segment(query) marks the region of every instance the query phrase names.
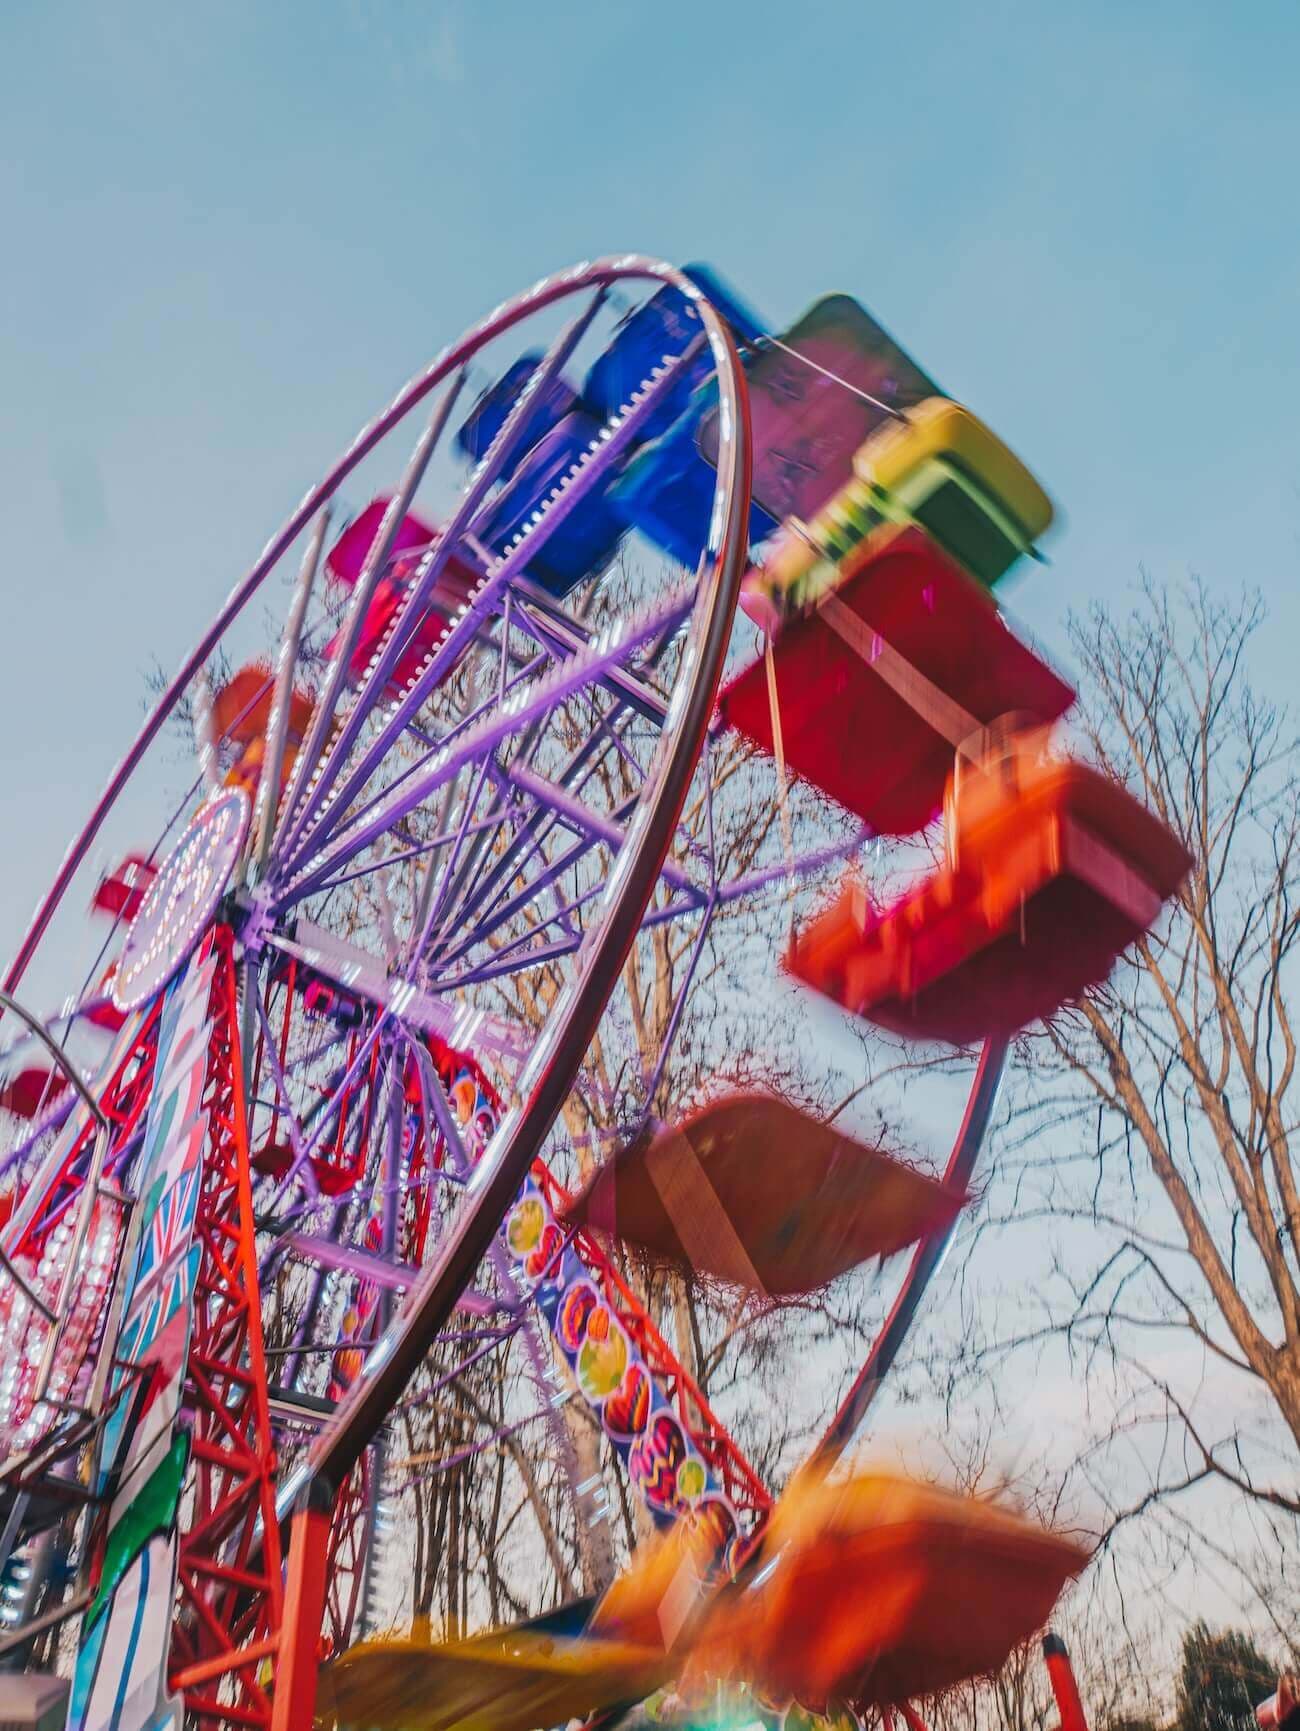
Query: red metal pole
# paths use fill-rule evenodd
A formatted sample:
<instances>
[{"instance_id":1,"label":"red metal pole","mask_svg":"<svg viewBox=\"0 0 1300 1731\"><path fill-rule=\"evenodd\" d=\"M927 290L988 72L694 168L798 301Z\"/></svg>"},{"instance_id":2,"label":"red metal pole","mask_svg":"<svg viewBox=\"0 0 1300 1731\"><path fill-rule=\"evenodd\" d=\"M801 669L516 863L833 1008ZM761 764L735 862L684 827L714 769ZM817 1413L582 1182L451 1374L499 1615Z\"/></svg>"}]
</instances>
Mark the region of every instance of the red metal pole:
<instances>
[{"instance_id":1,"label":"red metal pole","mask_svg":"<svg viewBox=\"0 0 1300 1731\"><path fill-rule=\"evenodd\" d=\"M1087 1722L1066 1647L1059 1637L1050 1632L1043 1638L1043 1651L1060 1718L1060 1731L1088 1731Z\"/></svg>"},{"instance_id":2,"label":"red metal pole","mask_svg":"<svg viewBox=\"0 0 1300 1731\"><path fill-rule=\"evenodd\" d=\"M334 1499L320 1479L313 1479L292 1519L284 1609L278 1657L274 1673L272 1731L313 1731L321 1633L325 1613L327 1582L327 1563Z\"/></svg>"}]
</instances>

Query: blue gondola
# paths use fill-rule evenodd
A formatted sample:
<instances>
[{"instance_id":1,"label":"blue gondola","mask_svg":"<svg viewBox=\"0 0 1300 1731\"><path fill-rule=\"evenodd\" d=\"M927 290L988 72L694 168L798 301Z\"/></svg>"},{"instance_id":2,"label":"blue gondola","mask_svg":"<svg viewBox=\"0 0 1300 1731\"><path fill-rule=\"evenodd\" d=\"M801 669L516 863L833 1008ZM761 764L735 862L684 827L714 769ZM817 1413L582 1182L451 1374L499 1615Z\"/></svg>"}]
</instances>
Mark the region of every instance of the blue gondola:
<instances>
[{"instance_id":1,"label":"blue gondola","mask_svg":"<svg viewBox=\"0 0 1300 1731\"><path fill-rule=\"evenodd\" d=\"M517 398L543 357L540 351L530 351L519 357L476 401L469 415L455 435L455 445L460 452L473 461L481 459L500 430ZM579 393L561 376L553 379L537 405L501 474L503 479L509 479L536 444L568 414L580 405Z\"/></svg>"},{"instance_id":2,"label":"blue gondola","mask_svg":"<svg viewBox=\"0 0 1300 1731\"><path fill-rule=\"evenodd\" d=\"M584 498L529 565L530 574L558 597L604 567L628 526L634 526L683 563L694 566L707 535L716 474L699 453L694 439L701 417L716 401L712 352L704 341L645 423L622 478L603 481L596 493ZM502 471L503 491L490 507L479 537L496 551L502 551L565 476L607 418L619 412L667 361L679 356L704 335L702 323L691 298L667 284L624 318L586 375L581 394L562 378L553 380L529 420L514 457ZM455 437L458 448L474 461L483 456L541 357L534 352L519 357L479 399ZM756 315L706 266L689 265L684 272L719 311L746 353L763 333ZM751 538L762 539L776 526L767 512L754 508ZM615 509L611 487L616 487L619 501Z\"/></svg>"},{"instance_id":3,"label":"blue gondola","mask_svg":"<svg viewBox=\"0 0 1300 1731\"><path fill-rule=\"evenodd\" d=\"M623 319L606 348L591 366L584 381L582 396L593 412L606 417L618 412L664 362L682 354L704 331L694 304L677 289L667 284ZM693 393L715 370L707 342L702 342L698 352L645 423L642 436L644 442L657 438L672 426L687 408ZM742 346L752 344L763 332L758 318L720 278L702 264L684 266L684 272L724 318Z\"/></svg>"},{"instance_id":4,"label":"blue gondola","mask_svg":"<svg viewBox=\"0 0 1300 1731\"><path fill-rule=\"evenodd\" d=\"M624 522L687 568L694 569L707 541L718 473L699 451L698 434L703 416L716 404L716 385L711 380L700 389L668 432L636 454L614 485L609 499ZM749 532L751 548L767 538L777 528L776 519L756 503L751 506Z\"/></svg>"},{"instance_id":5,"label":"blue gondola","mask_svg":"<svg viewBox=\"0 0 1300 1731\"><path fill-rule=\"evenodd\" d=\"M601 423L581 410L567 415L534 446L509 483L492 503L478 531L480 539L495 552L503 553L599 436ZM609 475L603 475L560 524L552 530L527 567L530 576L559 598L578 583L599 573L613 556L626 525L608 504Z\"/></svg>"}]
</instances>

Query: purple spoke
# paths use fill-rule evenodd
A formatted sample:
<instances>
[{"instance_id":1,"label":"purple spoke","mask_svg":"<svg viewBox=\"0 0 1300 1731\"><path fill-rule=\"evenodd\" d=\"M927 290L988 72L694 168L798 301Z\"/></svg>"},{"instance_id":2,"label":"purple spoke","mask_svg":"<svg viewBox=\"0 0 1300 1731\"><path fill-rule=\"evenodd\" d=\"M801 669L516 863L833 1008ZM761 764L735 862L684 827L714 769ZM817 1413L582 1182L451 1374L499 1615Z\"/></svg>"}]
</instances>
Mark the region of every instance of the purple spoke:
<instances>
[{"instance_id":1,"label":"purple spoke","mask_svg":"<svg viewBox=\"0 0 1300 1731\"><path fill-rule=\"evenodd\" d=\"M349 677L359 635L383 571L390 558L399 531L464 382L463 368L444 393L414 448L399 486L385 511L379 530L367 552L349 603L335 658L301 749L285 799L276 852L281 854L292 846L324 788L322 784L331 767L320 762L343 690ZM362 708L359 700L353 713Z\"/></svg>"},{"instance_id":2,"label":"purple spoke","mask_svg":"<svg viewBox=\"0 0 1300 1731\"><path fill-rule=\"evenodd\" d=\"M401 1410L410 1410L429 1404L437 1393L471 1367L511 1339L520 1326L519 1319L515 1319L510 1326L494 1338L488 1341L415 1395L402 1403Z\"/></svg>"},{"instance_id":3,"label":"purple spoke","mask_svg":"<svg viewBox=\"0 0 1300 1731\"><path fill-rule=\"evenodd\" d=\"M444 831L432 840L391 855L344 873L320 886L322 891L339 887L345 884L424 856L449 846L455 839L457 831ZM471 835L498 828L510 819L510 807L503 806L471 824L467 833Z\"/></svg>"},{"instance_id":4,"label":"purple spoke","mask_svg":"<svg viewBox=\"0 0 1300 1731\"><path fill-rule=\"evenodd\" d=\"M553 656L558 652L569 654L591 643L595 633L574 621L555 606L543 607L534 595L545 595L529 582L527 586L529 605L520 604L516 610L520 630L530 635ZM653 724L661 726L667 711L667 703L654 688L630 670L622 667L611 670L600 681L620 703L634 709ZM525 589L524 580L516 580L516 590Z\"/></svg>"},{"instance_id":5,"label":"purple spoke","mask_svg":"<svg viewBox=\"0 0 1300 1731\"><path fill-rule=\"evenodd\" d=\"M390 1255L381 1255L300 1231L287 1234L280 1242L285 1254L307 1260L326 1271L350 1273L389 1292L407 1290L418 1275L419 1268L403 1264Z\"/></svg>"},{"instance_id":6,"label":"purple spoke","mask_svg":"<svg viewBox=\"0 0 1300 1731\"><path fill-rule=\"evenodd\" d=\"M399 1494L426 1480L443 1472L459 1466L540 1419L550 1415L549 1406L522 1418L509 1423L496 1429L487 1437L431 1464L426 1468L407 1477L395 1487Z\"/></svg>"},{"instance_id":7,"label":"purple spoke","mask_svg":"<svg viewBox=\"0 0 1300 1731\"><path fill-rule=\"evenodd\" d=\"M664 605L629 620L620 634L601 633L590 650L559 665L533 683L530 694L517 693L510 708L489 715L461 735L454 749L444 745L405 789L384 799L367 819L352 824L337 834L320 857L287 885L280 900L282 908L301 900L318 888L334 868L352 858L454 776L463 765L494 749L505 739L522 730L532 720L548 715L564 700L643 641L658 634L666 618L684 618L691 607L691 594L679 592Z\"/></svg>"},{"instance_id":8,"label":"purple spoke","mask_svg":"<svg viewBox=\"0 0 1300 1731\"><path fill-rule=\"evenodd\" d=\"M480 928L489 917L495 917L498 924L507 916L502 912L502 897L510 895L510 882L533 852L545 861L543 843L556 827L558 820L553 812L536 810L525 821L515 841L459 902L453 913L463 927L472 914L488 905L479 922ZM561 786L573 781L572 792L579 793L599 767L599 758L594 756L598 743L595 735L588 735L561 772L559 779ZM559 864L562 869L577 861L588 848L580 844L569 849ZM634 809L633 801L614 811L613 817L619 821ZM518 892L512 907L525 905L533 892ZM467 946L461 945L453 953L459 956ZM472 938L468 948L478 939Z\"/></svg>"},{"instance_id":9,"label":"purple spoke","mask_svg":"<svg viewBox=\"0 0 1300 1731\"><path fill-rule=\"evenodd\" d=\"M507 772L515 783L541 806L554 812L562 823L588 839L588 846L598 842L608 846L616 854L626 842L626 831L621 823L597 812L552 782L526 771ZM663 879L682 892L703 897L705 892L680 868L665 860L661 873Z\"/></svg>"},{"instance_id":10,"label":"purple spoke","mask_svg":"<svg viewBox=\"0 0 1300 1731\"><path fill-rule=\"evenodd\" d=\"M499 706L493 697L488 697L457 721L443 737L434 739L413 724L403 729L426 747L425 755L407 766L390 782L374 791L369 798L357 804L347 815L352 823L357 822L386 802L441 751L456 743L476 723L498 712ZM511 682L510 690L525 688L530 680L536 678L551 662L545 654L538 654L522 667Z\"/></svg>"},{"instance_id":11,"label":"purple spoke","mask_svg":"<svg viewBox=\"0 0 1300 1731\"><path fill-rule=\"evenodd\" d=\"M328 977L352 996L363 998L395 1016L460 1048L477 1041L477 1047L510 1063L520 1060L528 1049L517 1028L503 1020L432 996L412 983L391 978L383 962L305 920L298 921L298 942L273 933L266 940L271 946Z\"/></svg>"},{"instance_id":12,"label":"purple spoke","mask_svg":"<svg viewBox=\"0 0 1300 1731\"><path fill-rule=\"evenodd\" d=\"M338 1109L367 1060L390 1014L388 1008L383 1008L376 1017L373 1025L333 1093L332 1099L322 1108L317 1126L295 1157L288 1171L274 1193L268 1206L268 1212L285 1194L301 1170L305 1175L304 1181L313 1200L320 1196L319 1186L309 1163L311 1156L327 1131Z\"/></svg>"},{"instance_id":13,"label":"purple spoke","mask_svg":"<svg viewBox=\"0 0 1300 1731\"><path fill-rule=\"evenodd\" d=\"M520 955L506 953L503 960L496 955L489 961L442 980L441 984L448 991L481 984L573 954L581 947L582 935L574 934L536 947ZM534 934L529 933L518 942L523 943Z\"/></svg>"},{"instance_id":14,"label":"purple spoke","mask_svg":"<svg viewBox=\"0 0 1300 1731\"><path fill-rule=\"evenodd\" d=\"M440 868L435 881L431 861L420 908L417 912L418 928L414 933L408 952L408 973L417 963L427 942L429 933L448 896L455 893L457 869L468 830L471 816L477 805L493 762L493 754L487 753L479 766L471 787L466 795L461 823L455 840ZM504 817L507 806L503 805L501 809Z\"/></svg>"},{"instance_id":15,"label":"purple spoke","mask_svg":"<svg viewBox=\"0 0 1300 1731\"><path fill-rule=\"evenodd\" d=\"M262 876L270 856L277 822L276 807L283 770L294 685L304 620L331 518L328 504L319 513L303 557L282 636L275 674L276 684L267 727L267 749L259 782L253 822L253 842L256 875Z\"/></svg>"},{"instance_id":16,"label":"purple spoke","mask_svg":"<svg viewBox=\"0 0 1300 1731\"><path fill-rule=\"evenodd\" d=\"M591 852L595 843L584 838L573 842L556 858L546 864L540 877L510 894L510 883L515 868L496 874L496 883L485 883L475 897L456 910L461 928L465 927L469 915L495 887L510 898L503 903L499 897L453 947L437 951L437 959L441 965L467 956L483 941L487 932L499 929L505 920L517 914ZM542 842L560 820L555 812L546 810L537 812L532 822L540 818L547 821L543 835L532 837L534 849L540 853ZM616 809L613 820L618 821L630 815L636 805L634 800ZM690 905L699 906L698 897ZM526 829L520 839L528 837Z\"/></svg>"}]
</instances>

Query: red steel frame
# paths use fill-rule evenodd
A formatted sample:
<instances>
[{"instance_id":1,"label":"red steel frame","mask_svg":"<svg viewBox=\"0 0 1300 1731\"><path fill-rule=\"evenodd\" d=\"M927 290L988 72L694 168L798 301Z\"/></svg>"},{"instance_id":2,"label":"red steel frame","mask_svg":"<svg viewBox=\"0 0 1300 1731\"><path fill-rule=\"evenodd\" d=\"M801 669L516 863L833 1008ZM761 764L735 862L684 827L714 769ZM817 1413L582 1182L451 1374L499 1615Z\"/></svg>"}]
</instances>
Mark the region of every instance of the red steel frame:
<instances>
[{"instance_id":1,"label":"red steel frame","mask_svg":"<svg viewBox=\"0 0 1300 1731\"><path fill-rule=\"evenodd\" d=\"M263 1727L270 1725L271 1701L258 1679L259 1666L275 1652L282 1612L281 1552L274 1503L274 1454L267 1391L238 1028L238 998L229 929L217 928L219 961L213 984L212 1033L205 1103L209 1116L209 1138L195 1224L195 1241L202 1247L183 1406L190 1423L192 1472L182 1505L177 1602L168 1682L184 1696L186 1711L203 1723Z\"/></svg>"},{"instance_id":2,"label":"red steel frame","mask_svg":"<svg viewBox=\"0 0 1300 1731\"><path fill-rule=\"evenodd\" d=\"M330 1657L345 1646L355 1623L365 1576L365 1541L370 1530L371 1480L371 1457L366 1453L345 1482L333 1511L327 1569L326 1625L322 1637Z\"/></svg>"},{"instance_id":3,"label":"red steel frame","mask_svg":"<svg viewBox=\"0 0 1300 1731\"><path fill-rule=\"evenodd\" d=\"M193 1232L202 1252L195 1290L193 1328L181 1406L191 1435L191 1469L179 1515L178 1595L169 1666L169 1685L183 1694L186 1710L205 1725L270 1726L271 1704L257 1677L258 1666L274 1652L282 1613L281 1551L274 1507L274 1454L268 1404L242 1081L232 933L218 927L208 1067L203 1104L209 1113L209 1135ZM106 1174L111 1174L135 1138L153 1090L162 995L158 995L98 1098L113 1130ZM90 1121L50 1183L43 1205L14 1247L13 1254L36 1255L56 1222L80 1197L95 1125ZM102 1533L92 1540L92 1552L102 1547Z\"/></svg>"}]
</instances>

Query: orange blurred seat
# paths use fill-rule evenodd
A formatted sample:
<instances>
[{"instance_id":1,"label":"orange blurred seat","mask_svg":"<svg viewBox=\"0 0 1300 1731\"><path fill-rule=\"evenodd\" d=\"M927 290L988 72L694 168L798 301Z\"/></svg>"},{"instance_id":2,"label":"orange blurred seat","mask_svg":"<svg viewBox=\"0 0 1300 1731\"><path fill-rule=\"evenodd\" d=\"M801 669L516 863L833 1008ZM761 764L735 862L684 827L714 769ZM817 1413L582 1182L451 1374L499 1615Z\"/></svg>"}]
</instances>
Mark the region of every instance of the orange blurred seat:
<instances>
[{"instance_id":1,"label":"orange blurred seat","mask_svg":"<svg viewBox=\"0 0 1300 1731\"><path fill-rule=\"evenodd\" d=\"M891 907L879 911L855 882L796 938L786 961L791 973L873 1022L902 1034L963 1044L991 1035L1011 1033L1052 1014L1106 978L1119 955L1154 924L1163 902L1176 892L1192 862L1179 838L1123 788L1082 763L1042 758L1040 736L1032 733L1013 742L999 762L960 773L949 808L949 861Z\"/></svg>"},{"instance_id":2,"label":"orange blurred seat","mask_svg":"<svg viewBox=\"0 0 1300 1731\"><path fill-rule=\"evenodd\" d=\"M253 664L240 669L214 696L212 710L213 731L218 742L231 742L242 748L225 777L227 785L243 787L251 797L256 797L265 758L267 733L274 701L275 676L265 665ZM285 735L285 746L278 793L283 793L314 713L313 699L303 691L295 690L291 695Z\"/></svg>"},{"instance_id":3,"label":"orange blurred seat","mask_svg":"<svg viewBox=\"0 0 1300 1731\"><path fill-rule=\"evenodd\" d=\"M250 664L237 672L215 695L213 701L213 723L216 736L243 745L265 738L274 698L275 677L266 665ZM287 736L292 744L300 744L310 722L313 711L312 699L300 690L292 694Z\"/></svg>"},{"instance_id":4,"label":"orange blurred seat","mask_svg":"<svg viewBox=\"0 0 1300 1731\"><path fill-rule=\"evenodd\" d=\"M715 1532L686 1515L639 1545L623 1571L605 1591L592 1613L588 1629L593 1636L632 1644L647 1649L671 1650L691 1625L718 1582L720 1566Z\"/></svg>"},{"instance_id":5,"label":"orange blurred seat","mask_svg":"<svg viewBox=\"0 0 1300 1731\"><path fill-rule=\"evenodd\" d=\"M924 1695L997 1669L1015 1646L1044 1625L1065 1583L1082 1569L1089 1553L1080 1545L987 1502L895 1477L868 1473L850 1481L796 1480L772 1513L757 1571L739 1590L722 1591L700 1631L688 1672L745 1679L762 1692L818 1709L834 1699L847 1699L860 1708L887 1705Z\"/></svg>"},{"instance_id":6,"label":"orange blurred seat","mask_svg":"<svg viewBox=\"0 0 1300 1731\"><path fill-rule=\"evenodd\" d=\"M966 1197L779 1099L760 1095L739 1095L710 1102L679 1125L635 1141L605 1165L567 1211L569 1219L640 1247L661 1258L769 1295L813 1290L869 1258L888 1255L951 1223Z\"/></svg>"}]
</instances>

